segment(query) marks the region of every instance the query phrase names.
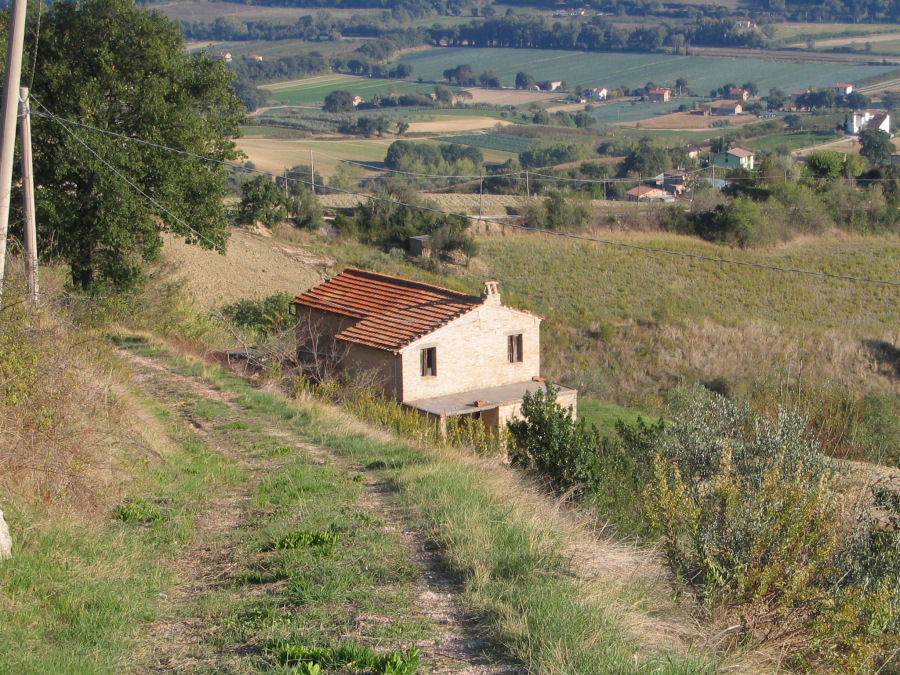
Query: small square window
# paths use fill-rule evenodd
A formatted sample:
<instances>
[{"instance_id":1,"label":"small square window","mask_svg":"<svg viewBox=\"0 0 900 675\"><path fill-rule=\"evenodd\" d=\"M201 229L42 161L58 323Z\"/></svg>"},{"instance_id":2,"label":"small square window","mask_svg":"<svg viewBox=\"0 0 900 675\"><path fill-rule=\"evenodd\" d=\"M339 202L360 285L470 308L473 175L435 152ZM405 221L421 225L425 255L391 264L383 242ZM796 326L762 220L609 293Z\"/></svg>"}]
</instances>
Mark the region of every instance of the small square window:
<instances>
[{"instance_id":1,"label":"small square window","mask_svg":"<svg viewBox=\"0 0 900 675\"><path fill-rule=\"evenodd\" d=\"M512 363L523 362L523 338L522 334L508 335L508 360Z\"/></svg>"},{"instance_id":2,"label":"small square window","mask_svg":"<svg viewBox=\"0 0 900 675\"><path fill-rule=\"evenodd\" d=\"M421 368L422 376L436 376L436 350L435 346L430 348L421 349Z\"/></svg>"}]
</instances>

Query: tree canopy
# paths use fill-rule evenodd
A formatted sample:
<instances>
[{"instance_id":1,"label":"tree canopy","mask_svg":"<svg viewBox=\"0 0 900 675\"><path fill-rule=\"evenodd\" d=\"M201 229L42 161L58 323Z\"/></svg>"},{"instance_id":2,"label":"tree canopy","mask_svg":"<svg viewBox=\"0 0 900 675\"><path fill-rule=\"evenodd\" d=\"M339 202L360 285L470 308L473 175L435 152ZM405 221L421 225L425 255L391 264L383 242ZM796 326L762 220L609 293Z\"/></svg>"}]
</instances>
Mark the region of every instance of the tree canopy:
<instances>
[{"instance_id":1,"label":"tree canopy","mask_svg":"<svg viewBox=\"0 0 900 675\"><path fill-rule=\"evenodd\" d=\"M860 150L860 154L874 164L887 164L891 161L891 157L894 147L887 132L877 129L864 129L859 134Z\"/></svg>"},{"instance_id":2,"label":"tree canopy","mask_svg":"<svg viewBox=\"0 0 900 675\"><path fill-rule=\"evenodd\" d=\"M224 248L228 232L222 204L228 168L191 155L227 160L238 157L232 138L237 136L244 113L231 85L231 75L220 62L211 62L205 54L185 54L179 28L159 12L140 9L127 0L87 0L78 3L54 2L43 15L32 90L33 108L119 135L110 135L37 116L33 122L34 171L39 235L45 252L69 262L73 283L85 289L101 281L125 287L141 279L142 263L154 259L161 246L160 231L171 231L205 247ZM124 138L137 138L192 154L179 154ZM29 58L22 81L28 81ZM32 35L25 44L35 44Z\"/></svg>"}]
</instances>

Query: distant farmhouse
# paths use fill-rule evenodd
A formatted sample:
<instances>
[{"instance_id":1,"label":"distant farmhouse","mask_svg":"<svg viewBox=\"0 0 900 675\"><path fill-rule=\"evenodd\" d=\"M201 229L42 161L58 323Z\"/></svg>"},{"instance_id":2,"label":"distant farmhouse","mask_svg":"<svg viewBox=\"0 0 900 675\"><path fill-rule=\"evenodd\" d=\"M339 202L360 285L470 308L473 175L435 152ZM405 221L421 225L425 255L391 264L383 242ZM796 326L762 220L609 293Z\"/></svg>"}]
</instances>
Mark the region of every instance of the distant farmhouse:
<instances>
[{"instance_id":1,"label":"distant farmhouse","mask_svg":"<svg viewBox=\"0 0 900 675\"><path fill-rule=\"evenodd\" d=\"M713 158L713 164L725 168L737 168L749 170L753 170L755 156L753 152L739 147L735 147L725 151L715 154Z\"/></svg>"},{"instance_id":2,"label":"distant farmhouse","mask_svg":"<svg viewBox=\"0 0 900 675\"><path fill-rule=\"evenodd\" d=\"M876 111L855 111L847 120L845 127L846 133L856 135L862 131L868 129L876 129L891 133L891 121L890 114Z\"/></svg>"},{"instance_id":3,"label":"distant farmhouse","mask_svg":"<svg viewBox=\"0 0 900 675\"><path fill-rule=\"evenodd\" d=\"M833 91L840 96L846 96L850 95L853 91L854 85L851 83L839 83L832 86Z\"/></svg>"},{"instance_id":4,"label":"distant farmhouse","mask_svg":"<svg viewBox=\"0 0 900 675\"><path fill-rule=\"evenodd\" d=\"M727 98L733 100L746 101L749 97L749 92L745 89L737 87L729 87L727 94Z\"/></svg>"},{"instance_id":5,"label":"distant farmhouse","mask_svg":"<svg viewBox=\"0 0 900 675\"><path fill-rule=\"evenodd\" d=\"M670 100L671 96L671 90L667 88L656 88L648 91L648 97L651 102L666 102Z\"/></svg>"},{"instance_id":6,"label":"distant farmhouse","mask_svg":"<svg viewBox=\"0 0 900 675\"><path fill-rule=\"evenodd\" d=\"M501 427L518 414L525 393L543 388L540 372L540 316L502 304L497 282L486 282L484 292L480 297L428 284L349 267L341 273L292 299L297 320L298 356L307 364L333 358L338 369L370 373L383 392L443 424L448 418L466 416L482 420L487 427ZM578 392L562 386L557 402L574 410Z\"/></svg>"},{"instance_id":7,"label":"distant farmhouse","mask_svg":"<svg viewBox=\"0 0 900 675\"><path fill-rule=\"evenodd\" d=\"M653 187L645 185L640 185L630 189L626 193L626 200L633 202L662 201L674 201L674 195L661 188Z\"/></svg>"},{"instance_id":8,"label":"distant farmhouse","mask_svg":"<svg viewBox=\"0 0 900 675\"><path fill-rule=\"evenodd\" d=\"M730 101L732 102L723 102L718 104L712 108L712 114L718 116L732 116L742 114L743 110L743 107L741 103Z\"/></svg>"}]
</instances>

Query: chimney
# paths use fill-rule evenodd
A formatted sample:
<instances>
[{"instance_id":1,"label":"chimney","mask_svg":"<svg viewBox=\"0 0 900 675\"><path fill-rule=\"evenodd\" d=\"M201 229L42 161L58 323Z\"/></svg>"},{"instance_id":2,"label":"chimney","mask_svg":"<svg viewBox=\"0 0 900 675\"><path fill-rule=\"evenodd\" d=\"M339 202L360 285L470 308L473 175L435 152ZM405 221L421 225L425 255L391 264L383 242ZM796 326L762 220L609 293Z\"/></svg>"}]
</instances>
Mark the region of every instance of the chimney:
<instances>
[{"instance_id":1,"label":"chimney","mask_svg":"<svg viewBox=\"0 0 900 675\"><path fill-rule=\"evenodd\" d=\"M501 304L501 296L498 287L500 282L496 281L486 281L485 284L482 296L484 304L499 305Z\"/></svg>"}]
</instances>

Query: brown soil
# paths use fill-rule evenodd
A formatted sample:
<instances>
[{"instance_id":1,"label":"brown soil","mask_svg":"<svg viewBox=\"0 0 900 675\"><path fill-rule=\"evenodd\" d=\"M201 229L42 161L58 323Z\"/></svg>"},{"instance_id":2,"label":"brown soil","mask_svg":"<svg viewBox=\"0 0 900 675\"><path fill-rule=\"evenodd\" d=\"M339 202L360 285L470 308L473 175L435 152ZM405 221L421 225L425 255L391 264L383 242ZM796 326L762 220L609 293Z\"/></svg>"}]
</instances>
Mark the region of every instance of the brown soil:
<instances>
[{"instance_id":1,"label":"brown soil","mask_svg":"<svg viewBox=\"0 0 900 675\"><path fill-rule=\"evenodd\" d=\"M426 121L411 122L408 131L412 133L443 133L461 131L471 131L492 128L498 125L504 125L511 124L511 122L498 119L494 117L474 117L464 116L456 118L451 117Z\"/></svg>"},{"instance_id":2,"label":"brown soil","mask_svg":"<svg viewBox=\"0 0 900 675\"><path fill-rule=\"evenodd\" d=\"M637 127L646 129L687 130L701 130L712 128L715 121L728 120L732 126L740 125L757 119L755 115L748 114L733 116L697 115L686 112L674 112L644 119L620 123L620 126Z\"/></svg>"}]
</instances>

